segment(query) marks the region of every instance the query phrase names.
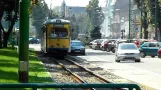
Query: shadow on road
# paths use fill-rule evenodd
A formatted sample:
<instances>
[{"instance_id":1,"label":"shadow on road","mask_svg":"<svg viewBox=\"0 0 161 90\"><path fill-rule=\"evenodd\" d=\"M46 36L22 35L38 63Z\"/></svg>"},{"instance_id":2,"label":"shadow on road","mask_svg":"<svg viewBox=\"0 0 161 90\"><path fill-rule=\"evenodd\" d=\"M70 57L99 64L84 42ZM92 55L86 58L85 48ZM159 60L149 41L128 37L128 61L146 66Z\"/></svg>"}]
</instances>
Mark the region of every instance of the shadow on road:
<instances>
[{"instance_id":1,"label":"shadow on road","mask_svg":"<svg viewBox=\"0 0 161 90\"><path fill-rule=\"evenodd\" d=\"M139 62L131 61L121 61L116 63L145 63L143 61Z\"/></svg>"},{"instance_id":2,"label":"shadow on road","mask_svg":"<svg viewBox=\"0 0 161 90\"><path fill-rule=\"evenodd\" d=\"M97 56L95 55L99 56L110 55L116 55L114 53L108 52L87 52L87 56Z\"/></svg>"}]
</instances>

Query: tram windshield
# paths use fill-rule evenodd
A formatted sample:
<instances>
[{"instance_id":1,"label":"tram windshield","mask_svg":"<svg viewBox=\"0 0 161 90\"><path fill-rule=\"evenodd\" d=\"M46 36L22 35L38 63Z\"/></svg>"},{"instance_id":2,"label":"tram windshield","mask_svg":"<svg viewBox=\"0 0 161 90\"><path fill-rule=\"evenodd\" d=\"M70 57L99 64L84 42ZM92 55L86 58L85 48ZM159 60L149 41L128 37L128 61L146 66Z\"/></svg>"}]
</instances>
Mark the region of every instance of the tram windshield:
<instances>
[{"instance_id":1,"label":"tram windshield","mask_svg":"<svg viewBox=\"0 0 161 90\"><path fill-rule=\"evenodd\" d=\"M55 28L51 30L51 37L67 37L68 35L68 33L66 29L64 28Z\"/></svg>"}]
</instances>

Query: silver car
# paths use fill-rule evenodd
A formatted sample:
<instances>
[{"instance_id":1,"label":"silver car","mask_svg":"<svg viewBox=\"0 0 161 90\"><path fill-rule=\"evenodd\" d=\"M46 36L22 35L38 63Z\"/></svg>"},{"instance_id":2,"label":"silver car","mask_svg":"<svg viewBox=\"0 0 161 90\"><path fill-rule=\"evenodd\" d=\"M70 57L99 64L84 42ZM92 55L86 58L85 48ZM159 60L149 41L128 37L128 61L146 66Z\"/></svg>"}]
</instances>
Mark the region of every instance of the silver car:
<instances>
[{"instance_id":1,"label":"silver car","mask_svg":"<svg viewBox=\"0 0 161 90\"><path fill-rule=\"evenodd\" d=\"M115 61L118 62L128 60L134 60L136 62L140 62L141 61L140 52L136 45L133 43L120 43L116 49L115 57Z\"/></svg>"}]
</instances>

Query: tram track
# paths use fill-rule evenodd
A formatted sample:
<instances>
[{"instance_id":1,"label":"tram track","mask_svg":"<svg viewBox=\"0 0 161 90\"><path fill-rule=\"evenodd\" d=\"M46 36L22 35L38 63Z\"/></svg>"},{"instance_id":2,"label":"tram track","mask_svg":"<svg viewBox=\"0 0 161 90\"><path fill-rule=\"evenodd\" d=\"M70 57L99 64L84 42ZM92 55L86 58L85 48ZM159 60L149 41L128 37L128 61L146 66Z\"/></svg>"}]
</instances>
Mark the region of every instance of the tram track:
<instances>
[{"instance_id":1,"label":"tram track","mask_svg":"<svg viewBox=\"0 0 161 90\"><path fill-rule=\"evenodd\" d=\"M67 58L64 59L66 60L58 60L54 58L52 58L56 63L60 65L63 69L67 71L71 74L72 74L72 75L76 80L77 81L83 83L99 83L97 84L102 83L112 83L110 82L99 75L88 69L73 61ZM90 88L90 90L125 90L123 89L115 89L117 88L113 89L106 89L102 88L100 89Z\"/></svg>"}]
</instances>

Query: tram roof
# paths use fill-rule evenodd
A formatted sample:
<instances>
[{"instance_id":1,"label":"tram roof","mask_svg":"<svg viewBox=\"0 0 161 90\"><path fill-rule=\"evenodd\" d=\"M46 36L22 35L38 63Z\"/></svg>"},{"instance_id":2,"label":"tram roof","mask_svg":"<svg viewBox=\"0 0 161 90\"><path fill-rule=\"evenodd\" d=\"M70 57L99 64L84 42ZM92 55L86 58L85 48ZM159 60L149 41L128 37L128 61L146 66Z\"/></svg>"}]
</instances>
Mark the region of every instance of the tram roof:
<instances>
[{"instance_id":1,"label":"tram roof","mask_svg":"<svg viewBox=\"0 0 161 90\"><path fill-rule=\"evenodd\" d=\"M69 24L71 22L69 20L61 19L51 19L47 20L43 23L46 24Z\"/></svg>"}]
</instances>

